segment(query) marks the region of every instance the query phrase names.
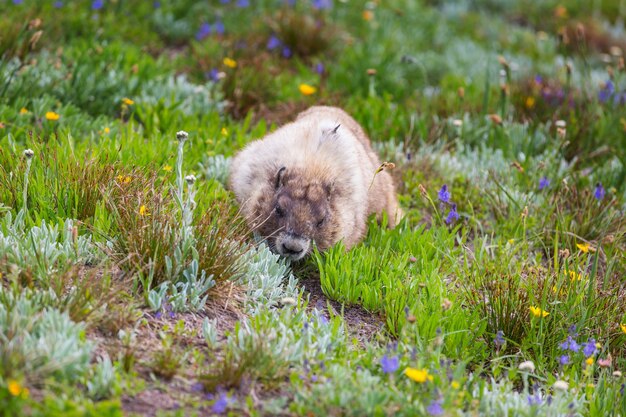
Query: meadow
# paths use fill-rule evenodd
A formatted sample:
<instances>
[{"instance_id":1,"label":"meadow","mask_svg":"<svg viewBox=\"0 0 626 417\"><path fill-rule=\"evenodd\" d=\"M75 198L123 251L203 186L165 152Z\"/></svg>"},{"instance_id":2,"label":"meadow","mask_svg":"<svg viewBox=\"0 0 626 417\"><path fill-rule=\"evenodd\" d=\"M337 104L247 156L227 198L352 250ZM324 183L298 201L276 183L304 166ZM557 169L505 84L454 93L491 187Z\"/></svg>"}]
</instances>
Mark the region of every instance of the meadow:
<instances>
[{"instance_id":1,"label":"meadow","mask_svg":"<svg viewBox=\"0 0 626 417\"><path fill-rule=\"evenodd\" d=\"M433 0L343 1L339 0L0 0L0 416L626 416L626 68L626 1ZM371 220L365 240L347 252L341 244L298 263L286 264L248 228L227 185L230 159L240 149L315 104L342 106L365 128L382 160L389 162L406 218L393 231Z\"/></svg>"}]
</instances>

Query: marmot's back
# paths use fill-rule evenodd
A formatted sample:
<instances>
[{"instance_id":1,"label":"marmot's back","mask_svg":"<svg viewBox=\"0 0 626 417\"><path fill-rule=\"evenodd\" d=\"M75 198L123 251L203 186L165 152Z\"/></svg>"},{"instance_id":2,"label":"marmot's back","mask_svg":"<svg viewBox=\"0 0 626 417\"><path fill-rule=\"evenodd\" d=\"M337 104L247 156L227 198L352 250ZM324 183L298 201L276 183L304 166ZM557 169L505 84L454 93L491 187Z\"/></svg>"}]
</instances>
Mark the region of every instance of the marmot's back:
<instances>
[{"instance_id":1,"label":"marmot's back","mask_svg":"<svg viewBox=\"0 0 626 417\"><path fill-rule=\"evenodd\" d=\"M264 235L279 234L295 234L294 230L306 235L324 249L342 239L348 248L358 242L365 233L367 216L374 212L380 217L386 210L391 226L395 225L399 212L391 177L384 171L374 175L380 163L365 133L355 120L342 110L330 107L313 107L297 116L296 121L285 125L261 139L251 143L234 158L231 165L230 185L242 207L242 211L252 226ZM310 187L327 191L326 200L319 199L319 192L314 193L317 197L307 202L307 191ZM295 212L283 216L281 203L291 207ZM311 227L312 221L309 217L317 217L316 224L325 225L317 228ZM322 213L330 221L321 220Z\"/></svg>"}]
</instances>

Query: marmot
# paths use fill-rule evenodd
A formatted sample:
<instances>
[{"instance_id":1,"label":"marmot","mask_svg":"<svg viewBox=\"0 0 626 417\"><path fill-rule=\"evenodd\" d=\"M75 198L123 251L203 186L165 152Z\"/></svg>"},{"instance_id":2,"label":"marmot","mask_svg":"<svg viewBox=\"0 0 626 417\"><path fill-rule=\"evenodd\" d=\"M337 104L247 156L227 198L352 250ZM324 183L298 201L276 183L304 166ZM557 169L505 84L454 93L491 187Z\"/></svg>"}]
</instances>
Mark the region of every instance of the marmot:
<instances>
[{"instance_id":1,"label":"marmot","mask_svg":"<svg viewBox=\"0 0 626 417\"><path fill-rule=\"evenodd\" d=\"M299 260L312 251L312 241L322 251L341 241L349 249L365 236L368 215L376 213L378 220L386 211L389 226L393 228L401 216L391 176L385 170L376 173L381 164L361 126L343 110L333 107L315 106L299 114L295 121L282 126L262 139L251 142L233 158L230 170L230 185L250 226L263 237L274 252L293 260Z\"/></svg>"}]
</instances>

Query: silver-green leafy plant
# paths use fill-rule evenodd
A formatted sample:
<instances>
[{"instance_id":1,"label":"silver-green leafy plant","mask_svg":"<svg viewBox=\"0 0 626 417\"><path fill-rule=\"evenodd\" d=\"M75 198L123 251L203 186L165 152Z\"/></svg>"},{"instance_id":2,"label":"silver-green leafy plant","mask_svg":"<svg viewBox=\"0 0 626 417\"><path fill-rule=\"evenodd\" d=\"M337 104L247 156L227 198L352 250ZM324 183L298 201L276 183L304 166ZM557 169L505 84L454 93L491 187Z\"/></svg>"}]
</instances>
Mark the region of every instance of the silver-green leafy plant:
<instances>
[{"instance_id":1,"label":"silver-green leafy plant","mask_svg":"<svg viewBox=\"0 0 626 417\"><path fill-rule=\"evenodd\" d=\"M298 298L303 290L298 288L296 279L290 272L289 266L277 255L271 252L265 243L258 246L253 247L242 257L241 261L245 267L245 271L237 281L247 287L246 307L249 313L254 314L264 308L274 306L278 304L280 300L286 297Z\"/></svg>"},{"instance_id":2,"label":"silver-green leafy plant","mask_svg":"<svg viewBox=\"0 0 626 417\"><path fill-rule=\"evenodd\" d=\"M95 400L99 400L110 397L113 393L116 386L116 378L115 369L108 355L103 356L105 357L100 358L96 364L91 369L86 379L85 384L89 397Z\"/></svg>"},{"instance_id":3,"label":"silver-green leafy plant","mask_svg":"<svg viewBox=\"0 0 626 417\"><path fill-rule=\"evenodd\" d=\"M221 155L210 156L206 156L202 162L197 165L206 179L214 179L225 185L228 179L231 158L220 154Z\"/></svg>"},{"instance_id":4,"label":"silver-green leafy plant","mask_svg":"<svg viewBox=\"0 0 626 417\"><path fill-rule=\"evenodd\" d=\"M92 343L84 339L84 324L72 322L67 313L51 308L43 308L38 297L27 291L17 296L9 290L4 290L0 286L0 359L3 369L17 374L24 373L31 382L42 381L49 377L69 382L78 380L89 371Z\"/></svg>"},{"instance_id":5,"label":"silver-green leafy plant","mask_svg":"<svg viewBox=\"0 0 626 417\"><path fill-rule=\"evenodd\" d=\"M7 263L15 266L20 270L30 270L40 282L47 283L51 275L74 264L85 264L95 261L100 255L90 236L84 235L78 236L72 219L67 219L60 225L49 225L44 221L39 225L25 231L22 212L21 210L14 220L10 212L6 214L0 227L0 257L6 259Z\"/></svg>"},{"instance_id":6,"label":"silver-green leafy plant","mask_svg":"<svg viewBox=\"0 0 626 417\"><path fill-rule=\"evenodd\" d=\"M217 326L217 319L212 319L204 318L202 326L202 333L205 340L209 348L212 349L217 346L218 339Z\"/></svg>"}]
</instances>

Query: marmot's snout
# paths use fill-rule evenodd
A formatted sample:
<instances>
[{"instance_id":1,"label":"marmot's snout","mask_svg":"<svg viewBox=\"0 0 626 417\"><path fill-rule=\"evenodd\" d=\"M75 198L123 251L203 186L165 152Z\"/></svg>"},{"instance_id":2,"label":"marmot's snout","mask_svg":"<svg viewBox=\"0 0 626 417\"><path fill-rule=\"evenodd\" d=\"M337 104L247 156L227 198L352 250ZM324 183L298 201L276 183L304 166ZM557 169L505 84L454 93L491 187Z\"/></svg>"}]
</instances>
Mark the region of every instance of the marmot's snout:
<instances>
[{"instance_id":1,"label":"marmot's snout","mask_svg":"<svg viewBox=\"0 0 626 417\"><path fill-rule=\"evenodd\" d=\"M276 238L275 249L277 253L294 261L300 260L309 252L310 240L288 233L282 233Z\"/></svg>"}]
</instances>

